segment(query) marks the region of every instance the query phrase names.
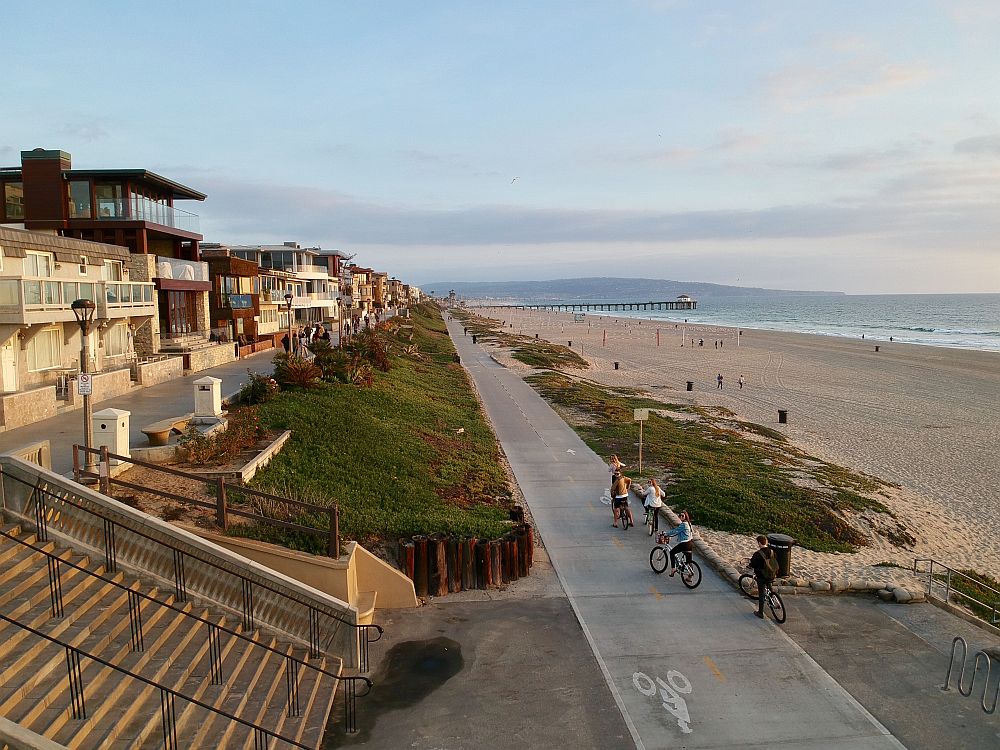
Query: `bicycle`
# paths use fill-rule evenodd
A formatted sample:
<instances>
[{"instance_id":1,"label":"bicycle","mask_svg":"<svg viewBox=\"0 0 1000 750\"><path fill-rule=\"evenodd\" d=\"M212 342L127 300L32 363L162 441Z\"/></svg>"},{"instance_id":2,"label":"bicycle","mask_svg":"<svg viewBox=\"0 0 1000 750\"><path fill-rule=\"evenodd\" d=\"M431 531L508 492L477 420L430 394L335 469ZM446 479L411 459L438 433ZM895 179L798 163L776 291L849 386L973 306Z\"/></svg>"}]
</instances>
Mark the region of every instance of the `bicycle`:
<instances>
[{"instance_id":1,"label":"bicycle","mask_svg":"<svg viewBox=\"0 0 1000 750\"><path fill-rule=\"evenodd\" d=\"M619 507L619 518L623 531L627 530L630 526L634 526L634 522L629 512L628 502L626 499Z\"/></svg>"},{"instance_id":2,"label":"bicycle","mask_svg":"<svg viewBox=\"0 0 1000 750\"><path fill-rule=\"evenodd\" d=\"M780 594L774 592L770 584L766 584L765 601L774 618L777 623L781 624L785 622L787 618L787 613ZM756 578L752 572L744 572L740 577L738 582L741 590L746 596L756 602L758 601L758 586Z\"/></svg>"},{"instance_id":3,"label":"bicycle","mask_svg":"<svg viewBox=\"0 0 1000 750\"><path fill-rule=\"evenodd\" d=\"M648 535L653 536L655 530L654 525L658 511L658 508L648 507L647 505L646 510L646 514L644 523L648 530Z\"/></svg>"},{"instance_id":4,"label":"bicycle","mask_svg":"<svg viewBox=\"0 0 1000 750\"><path fill-rule=\"evenodd\" d=\"M702 573L699 565L691 557L691 552L678 556L676 569L680 576L682 582L688 589L693 589L700 585L702 578ZM655 573L661 574L665 571L669 564L671 548L667 546L667 534L661 531L657 537L657 545L652 548L650 555L650 566Z\"/></svg>"}]
</instances>

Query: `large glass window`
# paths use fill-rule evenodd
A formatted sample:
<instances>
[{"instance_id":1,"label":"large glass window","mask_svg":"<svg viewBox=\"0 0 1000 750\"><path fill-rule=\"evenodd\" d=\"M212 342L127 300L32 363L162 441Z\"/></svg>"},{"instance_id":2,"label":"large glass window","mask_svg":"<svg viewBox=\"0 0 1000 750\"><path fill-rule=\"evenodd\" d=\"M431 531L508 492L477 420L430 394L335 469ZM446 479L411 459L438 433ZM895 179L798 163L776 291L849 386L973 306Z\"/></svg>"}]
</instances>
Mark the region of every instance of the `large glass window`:
<instances>
[{"instance_id":1,"label":"large glass window","mask_svg":"<svg viewBox=\"0 0 1000 750\"><path fill-rule=\"evenodd\" d=\"M91 218L91 205L90 184L89 180L74 180L69 182L68 214L70 219L86 219Z\"/></svg>"},{"instance_id":2,"label":"large glass window","mask_svg":"<svg viewBox=\"0 0 1000 750\"><path fill-rule=\"evenodd\" d=\"M105 260L103 278L107 281L122 281L123 276L122 265L121 261L115 261Z\"/></svg>"},{"instance_id":3,"label":"large glass window","mask_svg":"<svg viewBox=\"0 0 1000 750\"><path fill-rule=\"evenodd\" d=\"M3 190L4 206L7 219L24 219L23 183L19 182L7 182L3 184Z\"/></svg>"},{"instance_id":4,"label":"large glass window","mask_svg":"<svg viewBox=\"0 0 1000 750\"><path fill-rule=\"evenodd\" d=\"M117 183L99 183L95 183L95 193L97 204L99 218L123 218L125 214L122 185Z\"/></svg>"},{"instance_id":5,"label":"large glass window","mask_svg":"<svg viewBox=\"0 0 1000 750\"><path fill-rule=\"evenodd\" d=\"M30 339L27 346L28 371L37 371L61 366L61 354L62 332L58 327L44 329Z\"/></svg>"}]
</instances>

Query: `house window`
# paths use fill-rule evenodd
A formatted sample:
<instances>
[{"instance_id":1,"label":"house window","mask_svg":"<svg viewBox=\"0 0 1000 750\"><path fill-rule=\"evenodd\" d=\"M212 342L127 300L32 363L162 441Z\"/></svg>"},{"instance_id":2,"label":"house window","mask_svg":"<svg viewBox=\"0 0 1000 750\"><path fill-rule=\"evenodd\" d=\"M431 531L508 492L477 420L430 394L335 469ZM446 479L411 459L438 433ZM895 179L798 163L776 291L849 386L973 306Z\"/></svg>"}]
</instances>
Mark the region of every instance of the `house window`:
<instances>
[{"instance_id":1,"label":"house window","mask_svg":"<svg viewBox=\"0 0 1000 750\"><path fill-rule=\"evenodd\" d=\"M3 184L5 214L7 219L11 220L20 219L24 220L23 184L20 182L7 182Z\"/></svg>"},{"instance_id":2,"label":"house window","mask_svg":"<svg viewBox=\"0 0 1000 750\"><path fill-rule=\"evenodd\" d=\"M79 267L79 271L80 275L85 276L87 275L88 260L86 256L80 256Z\"/></svg>"},{"instance_id":3,"label":"house window","mask_svg":"<svg viewBox=\"0 0 1000 750\"><path fill-rule=\"evenodd\" d=\"M109 281L122 281L123 278L122 263L119 261L104 260L104 280Z\"/></svg>"},{"instance_id":4,"label":"house window","mask_svg":"<svg viewBox=\"0 0 1000 750\"><path fill-rule=\"evenodd\" d=\"M95 183L95 192L99 219L125 218L125 208L123 196L122 185L117 183Z\"/></svg>"},{"instance_id":5,"label":"house window","mask_svg":"<svg viewBox=\"0 0 1000 750\"><path fill-rule=\"evenodd\" d=\"M24 276L35 277L47 277L51 276L52 264L52 256L40 253L27 252L24 262Z\"/></svg>"},{"instance_id":6,"label":"house window","mask_svg":"<svg viewBox=\"0 0 1000 750\"><path fill-rule=\"evenodd\" d=\"M68 211L68 215L70 219L87 219L91 218L91 203L90 184L89 180L74 180L69 182Z\"/></svg>"},{"instance_id":7,"label":"house window","mask_svg":"<svg viewBox=\"0 0 1000 750\"><path fill-rule=\"evenodd\" d=\"M104 339L105 355L111 357L118 356L122 356L128 353L128 331L126 323L120 323L109 327L105 332Z\"/></svg>"},{"instance_id":8,"label":"house window","mask_svg":"<svg viewBox=\"0 0 1000 750\"><path fill-rule=\"evenodd\" d=\"M60 328L52 327L41 331L30 339L27 346L28 371L38 371L61 366L61 354L62 332Z\"/></svg>"}]
</instances>

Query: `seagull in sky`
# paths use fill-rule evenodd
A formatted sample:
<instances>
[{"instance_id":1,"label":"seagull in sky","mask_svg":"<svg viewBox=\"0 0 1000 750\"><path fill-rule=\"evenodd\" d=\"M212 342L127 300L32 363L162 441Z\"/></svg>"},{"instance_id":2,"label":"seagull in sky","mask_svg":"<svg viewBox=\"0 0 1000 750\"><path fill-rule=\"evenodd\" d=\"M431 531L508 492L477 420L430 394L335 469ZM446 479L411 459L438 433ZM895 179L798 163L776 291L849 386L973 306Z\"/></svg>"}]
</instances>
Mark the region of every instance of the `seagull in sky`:
<instances>
[{"instance_id":1,"label":"seagull in sky","mask_svg":"<svg viewBox=\"0 0 1000 750\"><path fill-rule=\"evenodd\" d=\"M511 181L510 185L511 184L512 184L519 178L515 176Z\"/></svg>"}]
</instances>

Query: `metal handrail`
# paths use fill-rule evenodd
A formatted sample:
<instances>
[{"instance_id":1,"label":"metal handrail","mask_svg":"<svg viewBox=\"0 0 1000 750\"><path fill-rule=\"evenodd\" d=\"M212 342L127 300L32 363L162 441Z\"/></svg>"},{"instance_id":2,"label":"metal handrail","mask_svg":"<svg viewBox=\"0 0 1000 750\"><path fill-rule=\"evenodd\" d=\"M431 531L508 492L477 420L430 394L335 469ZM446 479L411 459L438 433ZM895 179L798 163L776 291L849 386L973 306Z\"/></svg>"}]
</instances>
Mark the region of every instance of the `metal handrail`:
<instances>
[{"instance_id":1,"label":"metal handrail","mask_svg":"<svg viewBox=\"0 0 1000 750\"><path fill-rule=\"evenodd\" d=\"M173 611L243 640L250 644L267 650L291 661L301 666L305 666L335 679L341 679L339 675L291 655L223 625L217 624L208 619L156 598L139 590L105 577L92 570L64 559L58 554L41 549L15 536L0 530L0 535L45 556L51 560L57 560L59 564L77 570L139 598L156 603Z\"/></svg>"},{"instance_id":2,"label":"metal handrail","mask_svg":"<svg viewBox=\"0 0 1000 750\"><path fill-rule=\"evenodd\" d=\"M128 531L152 542L171 550L176 554L185 555L201 563L239 578L244 586L255 585L273 594L296 604L307 608L311 622L314 614L323 614L364 634L362 650L360 656L359 671L367 672L367 645L378 641L383 633L382 627L375 624L355 624L333 612L322 610L266 583L251 579L238 572L229 569L190 551L177 548L140 530L128 527L123 527ZM122 525L92 509L26 481L7 471L0 465L0 478L6 476L34 490L110 523L114 527ZM319 652L318 633L311 627L310 640L311 655L315 655ZM113 536L109 541L106 534L106 554L109 560L114 558L114 546ZM44 523L46 514L38 512L36 516L36 522ZM378 635L372 639L368 633L374 630Z\"/></svg>"},{"instance_id":3,"label":"metal handrail","mask_svg":"<svg viewBox=\"0 0 1000 750\"><path fill-rule=\"evenodd\" d=\"M916 575L927 574L927 596L935 596L934 590L935 576L944 577L943 585L945 589L943 600L947 603L951 601L953 597L960 597L979 606L992 611L991 624L996 625L1000 620L1000 591L982 582L931 558L916 558L913 564L912 572ZM993 602L984 602L953 587L953 582L956 578L993 593L996 597ZM944 572L935 572L935 566L942 568ZM927 564L926 570L920 569L921 564Z\"/></svg>"},{"instance_id":4,"label":"metal handrail","mask_svg":"<svg viewBox=\"0 0 1000 750\"><path fill-rule=\"evenodd\" d=\"M103 666L123 674L161 691L161 706L164 696L169 696L171 707L169 711L161 711L165 738L169 735L175 737L172 745L176 747L176 734L175 717L172 707L173 698L178 697L186 701L248 727L258 734L287 743L295 747L309 750L309 746L300 743L293 739L286 737L173 689L161 683L149 679L78 648L0 613L0 619L46 640L62 647L66 650L73 717L81 720L86 718L85 702L83 696L84 687L78 660L79 656L83 656Z\"/></svg>"},{"instance_id":5,"label":"metal handrail","mask_svg":"<svg viewBox=\"0 0 1000 750\"><path fill-rule=\"evenodd\" d=\"M204 476L110 452L106 447L91 448L81 445L73 445L74 477L78 482L80 477L94 478L141 491L148 491L169 498L203 507L219 509L219 504L181 496L161 490L133 484L110 476L104 477L81 468L78 456L79 452L99 454L103 463L111 459L189 479L207 481ZM326 533L330 538L328 545L328 556L339 559L339 505L321 506L278 496L229 482L220 478L216 481L223 488L289 505L311 512L330 516L330 527ZM324 535L323 530L300 524L294 524L237 509L229 509L223 501L220 514L231 513L314 535Z\"/></svg>"},{"instance_id":6,"label":"metal handrail","mask_svg":"<svg viewBox=\"0 0 1000 750\"><path fill-rule=\"evenodd\" d=\"M1000 681L998 681L991 706L987 706L987 698L993 662L993 657L984 651L980 651L975 654L973 671L967 687L963 688L962 682L964 678L968 654L968 643L960 636L956 636L953 640L945 682L941 689L949 692L957 648L961 646L962 651L961 662L961 667L956 680L956 686L960 694L965 697L969 697L972 693L975 685L977 676L980 672L980 666L984 659L986 666L983 693L979 703L986 714L995 714L1000 696Z\"/></svg>"}]
</instances>

